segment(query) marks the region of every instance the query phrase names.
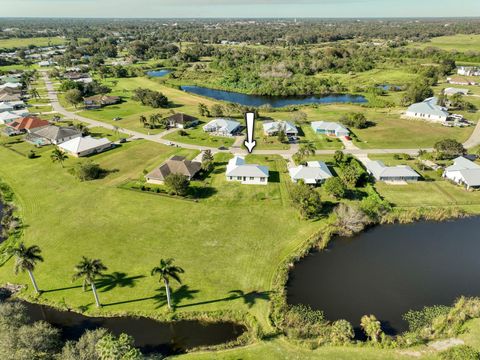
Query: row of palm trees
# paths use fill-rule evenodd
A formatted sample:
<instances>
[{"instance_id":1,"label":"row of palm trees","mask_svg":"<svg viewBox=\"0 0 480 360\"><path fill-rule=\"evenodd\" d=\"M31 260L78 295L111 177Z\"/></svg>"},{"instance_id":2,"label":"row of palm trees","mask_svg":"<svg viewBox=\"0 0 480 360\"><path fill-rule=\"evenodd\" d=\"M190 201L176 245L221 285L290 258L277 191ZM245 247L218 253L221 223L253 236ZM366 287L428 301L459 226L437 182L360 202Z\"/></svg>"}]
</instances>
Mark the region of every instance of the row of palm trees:
<instances>
[{"instance_id":1,"label":"row of palm trees","mask_svg":"<svg viewBox=\"0 0 480 360\"><path fill-rule=\"evenodd\" d=\"M35 245L28 247L22 242L10 251L15 258L14 270L15 274L22 272L28 273L34 289L37 294L41 293L34 276L34 271L37 263L45 261L41 255L41 249ZM81 261L74 267L73 281L80 279L84 280L82 286L84 292L90 286L94 296L97 308L101 306L95 282L96 279L104 275L107 268L100 259L91 259L83 256ZM151 276L159 275L159 282L163 282L166 293L168 308L172 308L170 285L170 281L174 280L181 284L180 274L185 273L182 268L174 264L174 259L169 258L167 259L161 259L158 266L154 267L151 271Z\"/></svg>"}]
</instances>

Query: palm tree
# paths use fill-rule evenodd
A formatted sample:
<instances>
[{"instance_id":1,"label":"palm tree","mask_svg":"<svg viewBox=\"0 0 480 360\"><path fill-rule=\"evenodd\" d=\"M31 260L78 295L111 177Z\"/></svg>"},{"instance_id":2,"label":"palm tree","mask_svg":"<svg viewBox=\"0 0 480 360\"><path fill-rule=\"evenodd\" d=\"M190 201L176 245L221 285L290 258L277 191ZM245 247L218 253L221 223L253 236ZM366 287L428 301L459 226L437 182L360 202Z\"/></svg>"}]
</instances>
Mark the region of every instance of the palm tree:
<instances>
[{"instance_id":1,"label":"palm tree","mask_svg":"<svg viewBox=\"0 0 480 360\"><path fill-rule=\"evenodd\" d=\"M307 141L300 147L299 151L302 155L306 157L310 155L314 155L316 150L315 144L313 142L309 141Z\"/></svg>"},{"instance_id":2,"label":"palm tree","mask_svg":"<svg viewBox=\"0 0 480 360\"><path fill-rule=\"evenodd\" d=\"M22 241L16 248L12 249L12 255L16 257L14 268L15 275L21 272L28 272L30 278L36 293L39 294L40 292L35 280L33 273L37 262L43 262L43 257L40 255L41 251L39 247L35 245L28 247L27 248Z\"/></svg>"},{"instance_id":3,"label":"palm tree","mask_svg":"<svg viewBox=\"0 0 480 360\"><path fill-rule=\"evenodd\" d=\"M145 126L147 122L147 117L146 119L145 115L141 115L139 118L140 124L141 122L144 127L145 127Z\"/></svg>"},{"instance_id":4,"label":"palm tree","mask_svg":"<svg viewBox=\"0 0 480 360\"><path fill-rule=\"evenodd\" d=\"M88 285L90 285L95 298L96 306L99 307L101 306L98 296L95 284L95 278L102 275L103 270L104 272L108 268L98 259L90 259L84 256L83 256L81 262L75 266L75 273L73 276L73 281L78 279L83 278L83 286L82 284L83 291L86 291Z\"/></svg>"},{"instance_id":5,"label":"palm tree","mask_svg":"<svg viewBox=\"0 0 480 360\"><path fill-rule=\"evenodd\" d=\"M40 96L37 89L35 88L31 88L29 92L31 97L35 99L40 98Z\"/></svg>"},{"instance_id":6,"label":"palm tree","mask_svg":"<svg viewBox=\"0 0 480 360\"><path fill-rule=\"evenodd\" d=\"M361 324L360 324L362 328L368 337L370 337L373 342L378 342L380 334L381 334L381 324L374 315L364 315L361 319Z\"/></svg>"},{"instance_id":7,"label":"palm tree","mask_svg":"<svg viewBox=\"0 0 480 360\"><path fill-rule=\"evenodd\" d=\"M58 162L64 167L63 162L68 159L68 156L62 151L58 148L57 148L55 149L54 149L50 157L51 157L52 162Z\"/></svg>"},{"instance_id":8,"label":"palm tree","mask_svg":"<svg viewBox=\"0 0 480 360\"><path fill-rule=\"evenodd\" d=\"M151 275L153 276L157 274L159 275L159 282L163 281L166 291L168 307L171 309L171 303L170 288L169 283L170 285L170 279L174 279L179 283L181 283L181 278L180 280L179 274L184 273L184 270L180 267L173 265L174 259L170 258L168 259L161 259L159 266L152 268Z\"/></svg>"}]
</instances>

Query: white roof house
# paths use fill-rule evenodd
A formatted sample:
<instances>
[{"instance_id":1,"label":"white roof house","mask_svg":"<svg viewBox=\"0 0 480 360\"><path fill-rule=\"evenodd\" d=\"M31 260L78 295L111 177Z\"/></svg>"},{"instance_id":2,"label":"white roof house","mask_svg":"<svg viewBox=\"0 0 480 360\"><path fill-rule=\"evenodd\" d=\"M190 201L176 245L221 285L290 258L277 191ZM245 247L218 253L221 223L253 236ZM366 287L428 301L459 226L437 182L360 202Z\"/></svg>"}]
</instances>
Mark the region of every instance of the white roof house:
<instances>
[{"instance_id":1,"label":"white roof house","mask_svg":"<svg viewBox=\"0 0 480 360\"><path fill-rule=\"evenodd\" d=\"M0 85L0 89L10 88L13 89L17 89L22 87L22 85L21 83L17 83L7 82L7 83Z\"/></svg>"},{"instance_id":2,"label":"white roof house","mask_svg":"<svg viewBox=\"0 0 480 360\"><path fill-rule=\"evenodd\" d=\"M204 125L203 128L204 131L214 133L221 136L231 136L237 131L240 126L239 122L229 119L217 118Z\"/></svg>"},{"instance_id":3,"label":"white roof house","mask_svg":"<svg viewBox=\"0 0 480 360\"><path fill-rule=\"evenodd\" d=\"M226 177L227 181L238 181L244 184L250 184L265 185L268 183L269 171L268 167L255 164L246 164L244 156L235 156L229 160L226 171Z\"/></svg>"},{"instance_id":4,"label":"white roof house","mask_svg":"<svg viewBox=\"0 0 480 360\"><path fill-rule=\"evenodd\" d=\"M469 76L480 76L480 67L464 66L459 66L457 69L457 73L458 75Z\"/></svg>"},{"instance_id":5,"label":"white roof house","mask_svg":"<svg viewBox=\"0 0 480 360\"><path fill-rule=\"evenodd\" d=\"M9 111L13 111L15 107L8 102L3 102L5 103L0 103L0 113L6 112Z\"/></svg>"},{"instance_id":6,"label":"white roof house","mask_svg":"<svg viewBox=\"0 0 480 360\"><path fill-rule=\"evenodd\" d=\"M480 165L477 164L463 157L459 157L453 160L453 165L446 168L442 176L449 179L460 185L465 185L467 189L480 187Z\"/></svg>"},{"instance_id":7,"label":"white roof house","mask_svg":"<svg viewBox=\"0 0 480 360\"><path fill-rule=\"evenodd\" d=\"M364 162L367 172L371 175L378 181L400 182L411 181L417 181L421 176L410 167L405 165L389 166L385 166L383 162L379 161L373 161L369 160Z\"/></svg>"},{"instance_id":8,"label":"white roof house","mask_svg":"<svg viewBox=\"0 0 480 360\"><path fill-rule=\"evenodd\" d=\"M1 112L0 115L0 124L4 124L9 123L17 119L22 118L28 115L29 114L28 110L14 110L16 111L11 111Z\"/></svg>"},{"instance_id":9,"label":"white roof house","mask_svg":"<svg viewBox=\"0 0 480 360\"><path fill-rule=\"evenodd\" d=\"M460 88L448 87L443 90L443 93L446 95L452 95L459 94L466 95L470 92L469 91L468 89Z\"/></svg>"},{"instance_id":10,"label":"white roof house","mask_svg":"<svg viewBox=\"0 0 480 360\"><path fill-rule=\"evenodd\" d=\"M277 134L282 128L287 136L294 136L298 135L298 130L295 125L289 122L285 121L275 121L277 122L272 122L264 123L263 125L263 129L265 134L271 136Z\"/></svg>"},{"instance_id":11,"label":"white roof house","mask_svg":"<svg viewBox=\"0 0 480 360\"><path fill-rule=\"evenodd\" d=\"M443 122L447 120L449 114L446 108L436 104L438 100L436 97L432 97L428 98L422 102L413 104L408 108L405 114L408 117L422 119L435 122Z\"/></svg>"},{"instance_id":12,"label":"white roof house","mask_svg":"<svg viewBox=\"0 0 480 360\"><path fill-rule=\"evenodd\" d=\"M296 182L302 180L307 184L318 184L333 176L325 163L320 161L309 161L306 166L302 165L295 167L289 168L289 173L292 181Z\"/></svg>"},{"instance_id":13,"label":"white roof house","mask_svg":"<svg viewBox=\"0 0 480 360\"><path fill-rule=\"evenodd\" d=\"M319 134L332 135L339 137L345 136L349 136L350 133L349 130L342 125L334 122L318 121L317 122L313 122L312 121L311 126L315 133Z\"/></svg>"},{"instance_id":14,"label":"white roof house","mask_svg":"<svg viewBox=\"0 0 480 360\"><path fill-rule=\"evenodd\" d=\"M104 138L97 139L90 136L82 137L75 138L58 145L61 149L70 154L74 156L80 157L98 153L104 151L112 146L112 142L108 139Z\"/></svg>"}]
</instances>

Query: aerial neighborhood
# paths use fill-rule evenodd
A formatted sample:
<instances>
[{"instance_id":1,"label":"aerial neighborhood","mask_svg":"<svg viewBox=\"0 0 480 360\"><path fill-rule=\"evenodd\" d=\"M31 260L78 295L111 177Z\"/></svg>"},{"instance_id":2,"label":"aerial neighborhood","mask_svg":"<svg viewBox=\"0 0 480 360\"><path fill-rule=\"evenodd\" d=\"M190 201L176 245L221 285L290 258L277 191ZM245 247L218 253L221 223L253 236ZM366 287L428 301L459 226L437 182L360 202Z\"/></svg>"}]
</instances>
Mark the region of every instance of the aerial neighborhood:
<instances>
[{"instance_id":1,"label":"aerial neighborhood","mask_svg":"<svg viewBox=\"0 0 480 360\"><path fill-rule=\"evenodd\" d=\"M227 3L220 0L180 8L183 19L118 19L42 18L0 18L0 354L7 359L35 359L138 360L158 358L287 359L479 359L480 303L477 229L480 221L480 20L472 18L315 19L265 18L192 19L194 9ZM124 4L95 0L81 5L101 13L108 6L113 16ZM287 6L285 1L248 4L250 10ZM145 0L126 6L125 11L144 9ZM295 7L320 9L317 1ZM332 3L339 13L359 4L342 7ZM428 0L432 13L442 6ZM225 6L232 11L248 5ZM173 1L161 11L179 6ZM158 11L153 4L144 11Z\"/></svg>"}]
</instances>

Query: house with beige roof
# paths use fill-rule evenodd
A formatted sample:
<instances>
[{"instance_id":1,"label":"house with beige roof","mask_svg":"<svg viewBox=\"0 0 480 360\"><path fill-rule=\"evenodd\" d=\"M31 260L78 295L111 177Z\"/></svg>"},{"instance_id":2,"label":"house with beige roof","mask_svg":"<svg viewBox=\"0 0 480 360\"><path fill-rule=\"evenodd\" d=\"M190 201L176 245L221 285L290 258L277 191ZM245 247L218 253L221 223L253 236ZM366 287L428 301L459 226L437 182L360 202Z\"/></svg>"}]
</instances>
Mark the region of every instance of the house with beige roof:
<instances>
[{"instance_id":1,"label":"house with beige roof","mask_svg":"<svg viewBox=\"0 0 480 360\"><path fill-rule=\"evenodd\" d=\"M163 163L157 167L145 176L147 183L156 184L164 184L165 179L171 174L180 174L186 176L190 181L201 169L201 163L199 162L191 161L182 156L173 156L168 160Z\"/></svg>"}]
</instances>

